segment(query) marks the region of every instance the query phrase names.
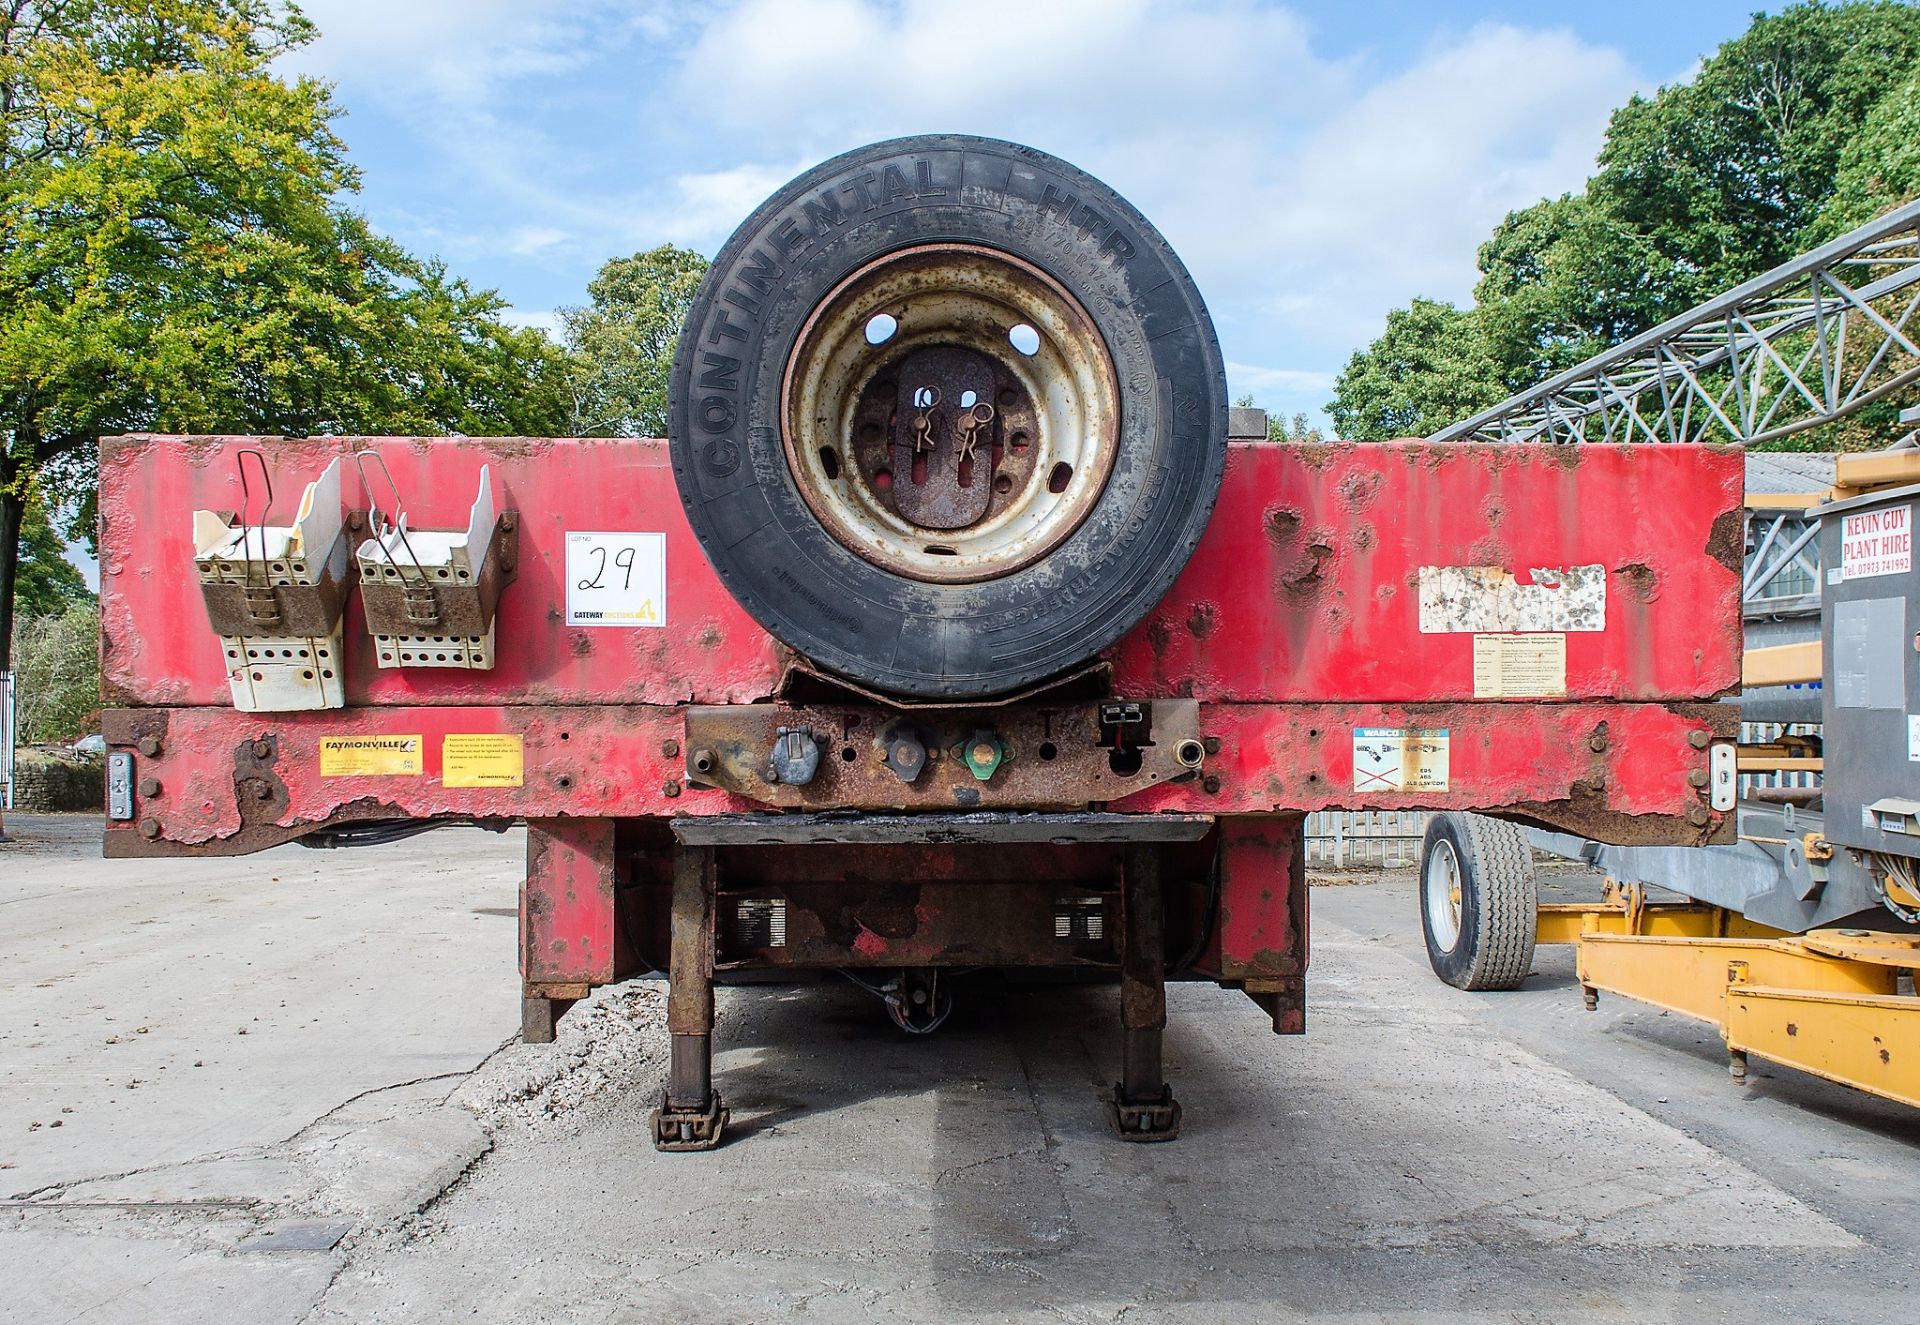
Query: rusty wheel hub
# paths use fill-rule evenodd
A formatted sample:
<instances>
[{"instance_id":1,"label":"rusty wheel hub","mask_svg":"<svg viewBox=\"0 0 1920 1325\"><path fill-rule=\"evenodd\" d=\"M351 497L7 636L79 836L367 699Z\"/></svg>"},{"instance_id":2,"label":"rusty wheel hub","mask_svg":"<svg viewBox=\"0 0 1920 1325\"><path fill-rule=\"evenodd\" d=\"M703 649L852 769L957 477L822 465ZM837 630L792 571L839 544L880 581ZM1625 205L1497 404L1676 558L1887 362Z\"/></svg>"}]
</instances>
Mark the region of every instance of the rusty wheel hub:
<instances>
[{"instance_id":1,"label":"rusty wheel hub","mask_svg":"<svg viewBox=\"0 0 1920 1325\"><path fill-rule=\"evenodd\" d=\"M821 302L797 337L783 380L784 445L795 484L812 512L840 543L873 564L910 578L937 583L965 583L1002 577L1039 559L1073 532L1095 503L1111 472L1118 440L1118 390L1110 355L1089 314L1063 287L1029 263L978 245L923 245L885 256L854 273Z\"/></svg>"}]
</instances>

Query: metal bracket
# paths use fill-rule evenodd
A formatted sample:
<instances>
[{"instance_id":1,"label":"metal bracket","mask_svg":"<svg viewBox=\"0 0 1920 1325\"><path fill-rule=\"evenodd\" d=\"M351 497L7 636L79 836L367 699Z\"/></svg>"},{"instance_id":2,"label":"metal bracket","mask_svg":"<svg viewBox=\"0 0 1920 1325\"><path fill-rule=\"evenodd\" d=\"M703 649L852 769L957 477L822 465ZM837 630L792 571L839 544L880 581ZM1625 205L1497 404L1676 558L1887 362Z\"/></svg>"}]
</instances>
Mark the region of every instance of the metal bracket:
<instances>
[{"instance_id":1,"label":"metal bracket","mask_svg":"<svg viewBox=\"0 0 1920 1325\"><path fill-rule=\"evenodd\" d=\"M220 637L233 703L243 711L300 711L342 707L344 703L341 640L342 608L351 583L337 458L304 491L294 520L285 526L269 526L274 491L263 451L247 447L235 455L240 501L238 512L198 510L192 515L195 564L211 628ZM262 498L256 514L254 504L256 483Z\"/></svg>"},{"instance_id":2,"label":"metal bracket","mask_svg":"<svg viewBox=\"0 0 1920 1325\"><path fill-rule=\"evenodd\" d=\"M501 591L516 575L518 522L513 512L496 513L489 467L482 467L466 530L442 531L411 530L398 489L381 455L365 450L354 457L368 496L370 536L356 551L365 619L376 644L376 660L381 668L424 667L490 670L495 663L495 620ZM391 499L391 518L376 497L375 475L381 479Z\"/></svg>"}]
</instances>

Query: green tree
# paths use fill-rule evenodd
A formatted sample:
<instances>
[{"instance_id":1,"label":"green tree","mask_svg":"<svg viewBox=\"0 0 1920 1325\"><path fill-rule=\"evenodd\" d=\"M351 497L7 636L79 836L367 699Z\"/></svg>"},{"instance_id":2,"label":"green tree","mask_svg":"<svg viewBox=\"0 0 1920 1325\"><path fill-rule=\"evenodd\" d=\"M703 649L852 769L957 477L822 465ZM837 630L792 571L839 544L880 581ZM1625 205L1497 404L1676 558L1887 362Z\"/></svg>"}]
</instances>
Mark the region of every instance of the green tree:
<instances>
[{"instance_id":1,"label":"green tree","mask_svg":"<svg viewBox=\"0 0 1920 1325\"><path fill-rule=\"evenodd\" d=\"M1389 312L1385 333L1366 350L1356 352L1336 382L1335 398L1328 407L1338 436L1351 440L1374 440L1427 435L1504 398L1497 368L1472 313L1448 303L1416 298L1408 308Z\"/></svg>"},{"instance_id":2,"label":"green tree","mask_svg":"<svg viewBox=\"0 0 1920 1325\"><path fill-rule=\"evenodd\" d=\"M1916 73L1878 103L1842 152L1833 194L1813 228L1813 239L1829 239L1867 222L1880 213L1920 197L1920 71Z\"/></svg>"},{"instance_id":3,"label":"green tree","mask_svg":"<svg viewBox=\"0 0 1920 1325\"><path fill-rule=\"evenodd\" d=\"M589 305L560 310L566 345L574 358L572 432L578 436L665 436L668 381L677 338L709 262L700 254L667 244L604 264L588 287Z\"/></svg>"},{"instance_id":4,"label":"green tree","mask_svg":"<svg viewBox=\"0 0 1920 1325\"><path fill-rule=\"evenodd\" d=\"M364 432L560 432L566 419L566 357L541 335L501 324L501 300L410 256L338 202L359 185L331 124L337 112L325 83L277 76L273 62L314 35L304 17L280 0L0 0L0 664L10 638L16 562L28 494L37 490L90 526L98 437L123 431Z\"/></svg>"},{"instance_id":5,"label":"green tree","mask_svg":"<svg viewBox=\"0 0 1920 1325\"><path fill-rule=\"evenodd\" d=\"M41 500L29 500L24 513L15 586L16 614L23 619L58 616L71 604L89 600L92 596L80 571L65 558L65 542Z\"/></svg>"},{"instance_id":6,"label":"green tree","mask_svg":"<svg viewBox=\"0 0 1920 1325\"><path fill-rule=\"evenodd\" d=\"M1373 429L1388 419L1417 418L1416 431L1430 431L1465 416L1445 413L1452 400L1496 402L1768 269L1920 189L1920 126L1914 69L1920 65L1920 6L1878 0L1853 4L1804 3L1755 19L1744 34L1720 47L1692 80L1633 100L1613 114L1595 174L1582 193L1548 200L1510 214L1480 251L1473 308L1455 317L1413 316L1352 358L1336 387L1335 416Z\"/></svg>"},{"instance_id":7,"label":"green tree","mask_svg":"<svg viewBox=\"0 0 1920 1325\"><path fill-rule=\"evenodd\" d=\"M98 657L98 609L90 598L68 604L62 611L33 619L22 618L15 640L16 724L20 744L67 742L94 730L94 719L100 705Z\"/></svg>"}]
</instances>

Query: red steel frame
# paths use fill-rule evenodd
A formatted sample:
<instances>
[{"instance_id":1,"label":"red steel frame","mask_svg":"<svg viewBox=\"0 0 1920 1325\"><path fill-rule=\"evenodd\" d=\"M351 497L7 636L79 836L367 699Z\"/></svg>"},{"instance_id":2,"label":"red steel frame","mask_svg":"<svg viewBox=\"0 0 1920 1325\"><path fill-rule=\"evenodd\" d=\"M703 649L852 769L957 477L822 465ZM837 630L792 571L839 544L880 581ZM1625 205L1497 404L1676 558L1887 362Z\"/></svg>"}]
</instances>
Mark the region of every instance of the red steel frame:
<instances>
[{"instance_id":1,"label":"red steel frame","mask_svg":"<svg viewBox=\"0 0 1920 1325\"><path fill-rule=\"evenodd\" d=\"M658 440L130 438L103 447L101 497L102 659L108 745L133 754L139 802L132 820L107 825L108 855L237 854L345 822L458 816L527 820L531 828L521 931L530 1038L551 1036L553 1017L592 987L665 962L669 931L705 926L705 956L674 938L676 1048L706 1041L714 969L776 960L769 952L730 953L714 908L750 891L834 886L802 846L777 855L672 848L674 825L765 808L690 778L683 733L690 704L779 703L792 660L731 598L694 542ZM1158 1077L1158 969L1187 953L1186 972L1247 990L1285 1031L1301 1029L1307 951L1301 815L1325 807L1496 810L1612 841L1723 841L1732 827L1706 800L1707 745L1735 733L1715 699L1739 685L1743 474L1738 452L1690 446L1477 446L1408 442L1354 446L1234 445L1210 529L1171 592L1106 656L1116 697L1197 700L1209 757L1199 774L1086 808L1135 816L1205 816L1205 838L1150 851L1123 845L937 848L901 843L838 849L841 875L921 880L908 918L841 941L818 931L822 964L971 965L1012 950L952 919L985 913L990 875L1095 895L1128 924L1106 964L1122 968L1130 1079ZM517 577L500 600L493 671L379 670L355 594L345 614L345 709L302 713L237 713L192 569L191 511L237 508L236 451L264 444L279 493L296 493L333 458L372 448L392 472L414 528L462 528L483 464L517 529ZM1565 698L1511 703L1475 699L1471 634L1420 632L1416 588L1422 566L1493 566L1511 570L1598 564L1607 568L1605 628L1566 636ZM666 534L667 629L572 629L563 612L566 532L657 531ZM1445 791L1357 790L1351 736L1355 727L1448 728L1452 766ZM461 733L518 733L525 745L524 782L512 787L448 788L440 780L441 739ZM319 776L320 738L384 733L423 736L425 767L418 776Z\"/></svg>"}]
</instances>

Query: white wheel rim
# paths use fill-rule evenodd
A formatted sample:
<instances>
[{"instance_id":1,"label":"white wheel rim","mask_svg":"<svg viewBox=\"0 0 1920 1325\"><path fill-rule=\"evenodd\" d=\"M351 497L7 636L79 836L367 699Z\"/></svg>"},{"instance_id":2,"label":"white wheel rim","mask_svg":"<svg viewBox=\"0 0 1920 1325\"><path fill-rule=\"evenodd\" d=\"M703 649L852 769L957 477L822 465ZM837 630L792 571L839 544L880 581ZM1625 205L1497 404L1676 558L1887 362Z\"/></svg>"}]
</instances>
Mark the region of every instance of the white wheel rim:
<instances>
[{"instance_id":1,"label":"white wheel rim","mask_svg":"<svg viewBox=\"0 0 1920 1325\"><path fill-rule=\"evenodd\" d=\"M1450 842L1438 840L1429 855L1424 870L1426 914L1430 937L1441 951L1452 952L1459 942L1462 924L1462 900L1463 880L1458 855Z\"/></svg>"},{"instance_id":2,"label":"white wheel rim","mask_svg":"<svg viewBox=\"0 0 1920 1325\"><path fill-rule=\"evenodd\" d=\"M965 244L929 244L889 254L850 276L820 303L796 339L783 380L783 444L797 491L827 531L856 555L896 574L931 583L967 583L1002 577L1041 559L1080 526L1107 485L1119 446L1119 391L1112 360L1095 322L1071 294L1039 269L1006 253ZM1005 472L983 466L978 479L992 486L985 515L965 524L925 527L896 510L894 465L874 458L859 421L868 389L887 382L915 351L944 346L962 348L996 364L1020 397L1034 431L1013 433ZM929 408L949 412L972 403L933 398ZM866 330L883 320L885 334L877 344ZM1010 342L1016 330L1032 336L1025 349ZM989 442L979 457L999 454ZM983 427L983 437L1007 420Z\"/></svg>"}]
</instances>

